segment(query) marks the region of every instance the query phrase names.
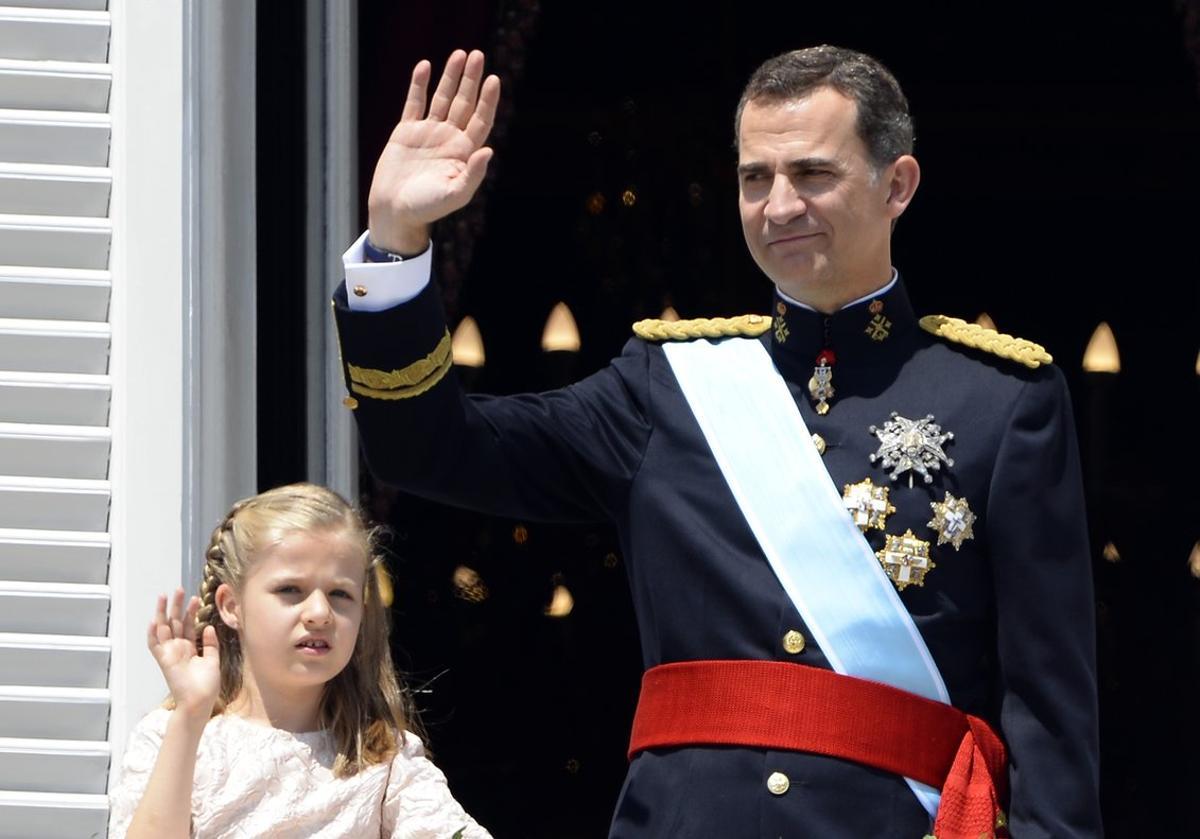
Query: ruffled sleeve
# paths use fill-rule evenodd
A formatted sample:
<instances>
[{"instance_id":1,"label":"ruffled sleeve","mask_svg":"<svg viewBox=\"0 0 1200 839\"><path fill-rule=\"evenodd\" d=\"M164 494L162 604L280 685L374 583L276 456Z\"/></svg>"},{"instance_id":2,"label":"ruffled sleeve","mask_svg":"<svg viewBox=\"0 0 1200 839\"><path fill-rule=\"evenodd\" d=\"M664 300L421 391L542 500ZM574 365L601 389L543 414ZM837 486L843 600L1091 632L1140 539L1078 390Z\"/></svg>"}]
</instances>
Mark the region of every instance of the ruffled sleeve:
<instances>
[{"instance_id":1,"label":"ruffled sleeve","mask_svg":"<svg viewBox=\"0 0 1200 839\"><path fill-rule=\"evenodd\" d=\"M123 839L127 832L137 807L143 796L159 753L170 712L160 708L147 715L135 726L128 740L117 780L110 788L109 799L109 821L108 836L112 839Z\"/></svg>"},{"instance_id":2,"label":"ruffled sleeve","mask_svg":"<svg viewBox=\"0 0 1200 839\"><path fill-rule=\"evenodd\" d=\"M393 759L384 800L381 835L393 839L491 839L491 834L477 823L452 796L444 774L426 756L421 740L411 733L405 733L403 746Z\"/></svg>"}]
</instances>

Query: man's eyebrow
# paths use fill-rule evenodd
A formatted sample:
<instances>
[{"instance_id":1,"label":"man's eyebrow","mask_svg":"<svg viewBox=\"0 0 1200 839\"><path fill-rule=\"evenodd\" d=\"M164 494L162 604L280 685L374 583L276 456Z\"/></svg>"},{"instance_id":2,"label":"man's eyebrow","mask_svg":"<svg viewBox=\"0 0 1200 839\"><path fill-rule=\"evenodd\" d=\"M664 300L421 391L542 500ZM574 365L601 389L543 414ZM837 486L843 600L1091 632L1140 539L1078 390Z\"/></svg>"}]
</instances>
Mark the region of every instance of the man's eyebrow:
<instances>
[{"instance_id":1,"label":"man's eyebrow","mask_svg":"<svg viewBox=\"0 0 1200 839\"><path fill-rule=\"evenodd\" d=\"M769 168L766 164L758 162L754 162L750 163L740 164L737 167L737 173L742 174L759 173L769 171Z\"/></svg>"},{"instance_id":2,"label":"man's eyebrow","mask_svg":"<svg viewBox=\"0 0 1200 839\"><path fill-rule=\"evenodd\" d=\"M808 170L822 168L839 168L837 162L832 159L817 157L806 157L789 161L787 165L790 170Z\"/></svg>"},{"instance_id":3,"label":"man's eyebrow","mask_svg":"<svg viewBox=\"0 0 1200 839\"><path fill-rule=\"evenodd\" d=\"M806 157L787 161L786 168L790 171L806 171L814 169L840 169L839 164L832 159L820 157ZM740 175L761 173L771 171L771 167L764 163L758 162L752 162L738 165L737 170Z\"/></svg>"}]
</instances>

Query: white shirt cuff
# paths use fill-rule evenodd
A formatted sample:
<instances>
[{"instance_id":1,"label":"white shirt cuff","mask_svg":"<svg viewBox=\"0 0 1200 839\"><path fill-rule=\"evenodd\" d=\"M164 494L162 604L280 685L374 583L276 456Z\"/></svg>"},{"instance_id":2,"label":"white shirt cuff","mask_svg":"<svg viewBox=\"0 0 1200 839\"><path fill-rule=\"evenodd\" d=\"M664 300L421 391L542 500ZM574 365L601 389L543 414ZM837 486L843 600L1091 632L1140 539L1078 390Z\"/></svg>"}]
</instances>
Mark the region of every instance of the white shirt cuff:
<instances>
[{"instance_id":1,"label":"white shirt cuff","mask_svg":"<svg viewBox=\"0 0 1200 839\"><path fill-rule=\"evenodd\" d=\"M368 233L364 232L343 254L344 277L346 282L348 306L353 311L381 311L412 300L428 285L431 274L431 258L432 244L420 255L398 262L371 263L364 261L363 246Z\"/></svg>"}]
</instances>

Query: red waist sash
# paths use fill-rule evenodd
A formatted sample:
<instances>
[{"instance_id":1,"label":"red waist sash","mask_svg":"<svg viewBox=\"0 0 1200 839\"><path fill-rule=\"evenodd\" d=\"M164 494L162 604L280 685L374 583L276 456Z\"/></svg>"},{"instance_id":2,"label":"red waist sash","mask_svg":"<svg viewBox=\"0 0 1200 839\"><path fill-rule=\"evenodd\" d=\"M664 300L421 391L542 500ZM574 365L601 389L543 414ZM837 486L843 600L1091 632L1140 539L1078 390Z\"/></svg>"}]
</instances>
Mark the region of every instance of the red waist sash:
<instances>
[{"instance_id":1,"label":"red waist sash","mask_svg":"<svg viewBox=\"0 0 1200 839\"><path fill-rule=\"evenodd\" d=\"M885 685L821 669L784 662L739 660L677 662L654 667L645 673L631 737L629 758L646 749L701 745L725 745L811 752L849 760L908 777L941 790L942 796L934 831L938 839L979 839L1004 826L1001 803L1006 783L1004 744L986 722L950 706Z\"/></svg>"}]
</instances>

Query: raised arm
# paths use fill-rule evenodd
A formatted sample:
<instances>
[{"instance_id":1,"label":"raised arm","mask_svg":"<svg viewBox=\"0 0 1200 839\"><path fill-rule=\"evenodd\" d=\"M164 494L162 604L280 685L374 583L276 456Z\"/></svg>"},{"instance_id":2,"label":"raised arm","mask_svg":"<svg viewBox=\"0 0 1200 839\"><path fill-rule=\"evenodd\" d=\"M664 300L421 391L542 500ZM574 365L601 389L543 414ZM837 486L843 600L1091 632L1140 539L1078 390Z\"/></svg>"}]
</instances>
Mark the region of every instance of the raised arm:
<instances>
[{"instance_id":1,"label":"raised arm","mask_svg":"<svg viewBox=\"0 0 1200 839\"><path fill-rule=\"evenodd\" d=\"M155 764L126 834L129 839L187 839L191 830L191 799L197 750L204 728L210 717L220 689L219 649L215 629L206 625L202 637L202 651L197 651L192 630L199 604L198 598L191 598L185 613L183 608L184 592L179 588L172 599L169 615L165 596L159 596L154 619L148 628L148 646L164 675L176 706L170 715Z\"/></svg>"},{"instance_id":2,"label":"raised arm","mask_svg":"<svg viewBox=\"0 0 1200 839\"><path fill-rule=\"evenodd\" d=\"M644 396L649 367L646 347L640 344L607 369L574 386L550 394L468 399L458 387L440 292L429 280L428 224L466 205L482 181L492 150L484 145L493 123L500 92L499 78L483 76L483 53L454 52L433 94L429 93L431 68L426 60L415 67L401 119L377 162L369 198L369 236L373 246L405 256L424 251L420 258L393 264L368 264L346 253L347 279L333 295L347 395L344 405L354 410L368 464L378 479L436 500L495 514L554 521L600 520L618 515L649 438L649 418ZM389 284L403 271L405 282Z\"/></svg>"},{"instance_id":3,"label":"raised arm","mask_svg":"<svg viewBox=\"0 0 1200 839\"><path fill-rule=\"evenodd\" d=\"M402 115L376 165L368 199L369 239L378 248L404 255L415 255L428 247L429 225L466 205L481 184L493 150L484 144L493 124L500 93L500 80L494 75L483 78L484 53L456 50L450 57L431 100L428 93L432 65L424 59L415 66Z\"/></svg>"}]
</instances>

